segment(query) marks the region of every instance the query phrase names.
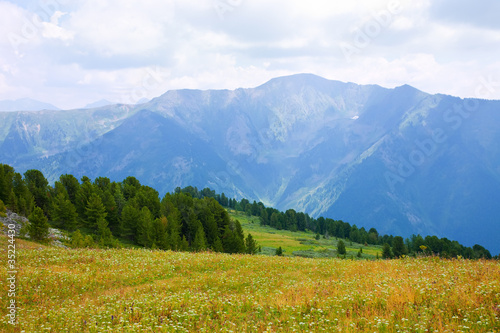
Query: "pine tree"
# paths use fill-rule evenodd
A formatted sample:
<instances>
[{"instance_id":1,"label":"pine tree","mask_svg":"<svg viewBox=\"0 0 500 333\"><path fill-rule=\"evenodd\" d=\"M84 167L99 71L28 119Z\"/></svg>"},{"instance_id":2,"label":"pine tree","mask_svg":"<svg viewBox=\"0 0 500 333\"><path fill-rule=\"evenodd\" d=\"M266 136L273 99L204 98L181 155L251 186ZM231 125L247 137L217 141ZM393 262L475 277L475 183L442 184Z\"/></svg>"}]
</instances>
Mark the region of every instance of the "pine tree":
<instances>
[{"instance_id":1,"label":"pine tree","mask_svg":"<svg viewBox=\"0 0 500 333\"><path fill-rule=\"evenodd\" d=\"M277 248L276 251L276 256L283 256L283 251L281 246Z\"/></svg>"},{"instance_id":2,"label":"pine tree","mask_svg":"<svg viewBox=\"0 0 500 333\"><path fill-rule=\"evenodd\" d=\"M181 227L180 218L180 214L178 210L172 212L168 217L167 231L169 236L170 248L174 251L181 251L182 244Z\"/></svg>"},{"instance_id":3,"label":"pine tree","mask_svg":"<svg viewBox=\"0 0 500 333\"><path fill-rule=\"evenodd\" d=\"M203 229L203 227L200 222L198 228L199 229L197 229L192 246L193 251L202 251L206 250L207 246L206 238L205 237L205 233Z\"/></svg>"},{"instance_id":4,"label":"pine tree","mask_svg":"<svg viewBox=\"0 0 500 333\"><path fill-rule=\"evenodd\" d=\"M246 242L246 253L250 254L254 255L253 254L257 253L257 244L256 242L250 233L247 235Z\"/></svg>"},{"instance_id":5,"label":"pine tree","mask_svg":"<svg viewBox=\"0 0 500 333\"><path fill-rule=\"evenodd\" d=\"M218 252L224 252L223 245L219 237L217 236L211 248L212 248L213 251Z\"/></svg>"},{"instance_id":6,"label":"pine tree","mask_svg":"<svg viewBox=\"0 0 500 333\"><path fill-rule=\"evenodd\" d=\"M67 197L64 193L59 193L54 200L52 211L52 220L56 222L61 226L71 231L75 230L77 226L77 219L78 215L75 207Z\"/></svg>"},{"instance_id":7,"label":"pine tree","mask_svg":"<svg viewBox=\"0 0 500 333\"><path fill-rule=\"evenodd\" d=\"M140 211L131 204L127 204L123 209L120 219L120 233L121 237L134 241L137 239L137 225L140 215Z\"/></svg>"},{"instance_id":8,"label":"pine tree","mask_svg":"<svg viewBox=\"0 0 500 333\"><path fill-rule=\"evenodd\" d=\"M392 258L393 255L389 244L388 243L384 243L382 251L382 258L384 259L388 259Z\"/></svg>"},{"instance_id":9,"label":"pine tree","mask_svg":"<svg viewBox=\"0 0 500 333\"><path fill-rule=\"evenodd\" d=\"M79 229L78 228L71 236L71 241L70 246L73 248L80 248L84 247L84 238Z\"/></svg>"},{"instance_id":10,"label":"pine tree","mask_svg":"<svg viewBox=\"0 0 500 333\"><path fill-rule=\"evenodd\" d=\"M15 212L19 212L18 204L18 200L15 194L14 189L11 189L11 191L9 197L8 204L10 209Z\"/></svg>"},{"instance_id":11,"label":"pine tree","mask_svg":"<svg viewBox=\"0 0 500 333\"><path fill-rule=\"evenodd\" d=\"M137 243L146 247L151 247L153 242L152 235L152 229L153 217L150 211L147 207L142 207L137 225Z\"/></svg>"},{"instance_id":12,"label":"pine tree","mask_svg":"<svg viewBox=\"0 0 500 333\"><path fill-rule=\"evenodd\" d=\"M392 247L393 255L397 258L398 258L406 254L407 254L407 249L404 243L404 241L402 237L400 236L395 236L393 240L393 249Z\"/></svg>"},{"instance_id":13,"label":"pine tree","mask_svg":"<svg viewBox=\"0 0 500 333\"><path fill-rule=\"evenodd\" d=\"M46 240L49 234L49 226L47 217L44 214L42 209L36 206L31 214L28 218L30 222L29 230L29 234L31 239L41 241Z\"/></svg>"},{"instance_id":14,"label":"pine tree","mask_svg":"<svg viewBox=\"0 0 500 333\"><path fill-rule=\"evenodd\" d=\"M25 172L24 175L25 182L29 190L34 197L36 205L40 208L45 212L47 212L48 206L48 198L47 194L48 186L48 182L44 175L38 170L32 169Z\"/></svg>"},{"instance_id":15,"label":"pine tree","mask_svg":"<svg viewBox=\"0 0 500 333\"><path fill-rule=\"evenodd\" d=\"M6 215L6 207L3 201L0 198L0 215L1 217L5 217Z\"/></svg>"},{"instance_id":16,"label":"pine tree","mask_svg":"<svg viewBox=\"0 0 500 333\"><path fill-rule=\"evenodd\" d=\"M102 247L112 247L113 245L113 237L111 231L108 226L108 223L105 218L100 218L97 222L97 234L99 241L99 245Z\"/></svg>"},{"instance_id":17,"label":"pine tree","mask_svg":"<svg viewBox=\"0 0 500 333\"><path fill-rule=\"evenodd\" d=\"M86 206L85 210L86 220L86 226L95 233L99 232L98 231L98 223L101 219L105 219L107 214L104 206L103 206L101 198L96 194L92 194L89 199Z\"/></svg>"},{"instance_id":18,"label":"pine tree","mask_svg":"<svg viewBox=\"0 0 500 333\"><path fill-rule=\"evenodd\" d=\"M189 247L189 244L185 236L183 236L181 241L180 244L179 250L182 251L187 251Z\"/></svg>"},{"instance_id":19,"label":"pine tree","mask_svg":"<svg viewBox=\"0 0 500 333\"><path fill-rule=\"evenodd\" d=\"M345 244L341 239L339 242L338 240L337 247L337 253L340 255L345 255L346 253L346 249Z\"/></svg>"}]
</instances>

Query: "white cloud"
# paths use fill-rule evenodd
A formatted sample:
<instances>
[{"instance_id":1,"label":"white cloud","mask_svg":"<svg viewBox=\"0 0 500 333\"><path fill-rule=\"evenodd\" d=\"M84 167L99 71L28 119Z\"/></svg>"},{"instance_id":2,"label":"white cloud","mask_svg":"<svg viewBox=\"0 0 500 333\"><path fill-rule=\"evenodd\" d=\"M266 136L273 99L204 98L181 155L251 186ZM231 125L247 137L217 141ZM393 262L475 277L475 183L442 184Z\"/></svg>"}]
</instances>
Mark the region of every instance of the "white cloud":
<instances>
[{"instance_id":1,"label":"white cloud","mask_svg":"<svg viewBox=\"0 0 500 333\"><path fill-rule=\"evenodd\" d=\"M75 32L67 30L59 26L59 19L66 14L59 11L56 11L52 16L49 22L42 22L42 36L46 38L59 39L63 41L67 41L73 39Z\"/></svg>"},{"instance_id":2,"label":"white cloud","mask_svg":"<svg viewBox=\"0 0 500 333\"><path fill-rule=\"evenodd\" d=\"M83 46L102 55L109 57L117 55L136 55L154 51L167 43L175 27L172 23L172 18L174 14L174 1L156 1L150 0L138 2L134 1L112 0L105 1L95 0L83 1L81 6L72 13L68 26L75 31Z\"/></svg>"},{"instance_id":3,"label":"white cloud","mask_svg":"<svg viewBox=\"0 0 500 333\"><path fill-rule=\"evenodd\" d=\"M188 88L212 89L256 86L273 77L301 72L311 72L332 79L362 83L373 83L389 87L407 83L434 94L438 92L462 96L473 96L477 78L492 73L500 78L496 55L500 54L500 28L488 14L487 24L481 23L481 11L474 10L464 19L468 6L462 0L454 12L447 13L429 0L414 2L407 0L310 1L288 0L265 1L261 0L147 0L139 2L130 0L85 0L73 2L59 0L51 7L42 8L40 2L29 0L22 8L15 1L0 1L0 88L0 99L28 97L37 98L62 107L78 107L100 99L119 100L133 96L155 97L169 89ZM370 28L371 32L368 42L357 50L349 63L339 48L340 43L355 44L358 32ZM144 86L153 68L162 72L162 78ZM396 12L384 17L394 3L400 4ZM8 36L18 36L16 48ZM225 4L223 14L213 5ZM493 96L500 98L499 90Z\"/></svg>"}]
</instances>

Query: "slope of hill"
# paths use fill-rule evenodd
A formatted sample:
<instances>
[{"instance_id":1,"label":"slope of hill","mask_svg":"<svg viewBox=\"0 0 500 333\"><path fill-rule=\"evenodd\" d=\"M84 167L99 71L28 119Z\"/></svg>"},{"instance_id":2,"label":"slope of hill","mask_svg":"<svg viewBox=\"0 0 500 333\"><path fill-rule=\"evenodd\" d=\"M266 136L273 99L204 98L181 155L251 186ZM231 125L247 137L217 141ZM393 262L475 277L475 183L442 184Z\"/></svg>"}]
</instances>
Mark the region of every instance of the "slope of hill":
<instances>
[{"instance_id":1,"label":"slope of hill","mask_svg":"<svg viewBox=\"0 0 500 333\"><path fill-rule=\"evenodd\" d=\"M209 187L228 195L258 200L282 210L290 208L344 220L361 227L375 227L382 233L408 235L412 233L433 234L458 240L468 246L479 242L497 254L500 250L496 237L500 232L500 208L494 201L500 185L500 132L500 102L458 98L442 95L430 95L406 85L393 89L327 80L313 75L304 74L274 79L254 89L220 90L173 90L140 106L109 106L98 109L37 113L0 113L0 161L12 165L20 171L35 167L52 177L65 173L92 177L103 175L119 181L124 174L140 177L145 183L166 192L177 186Z\"/></svg>"}]
</instances>

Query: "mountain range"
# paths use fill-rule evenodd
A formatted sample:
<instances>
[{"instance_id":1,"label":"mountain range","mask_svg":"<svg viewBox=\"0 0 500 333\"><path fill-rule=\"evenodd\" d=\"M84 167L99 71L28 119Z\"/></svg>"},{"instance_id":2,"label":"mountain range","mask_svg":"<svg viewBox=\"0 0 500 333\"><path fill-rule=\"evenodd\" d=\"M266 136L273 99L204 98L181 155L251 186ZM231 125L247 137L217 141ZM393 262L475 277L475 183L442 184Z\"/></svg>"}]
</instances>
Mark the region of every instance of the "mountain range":
<instances>
[{"instance_id":1,"label":"mountain range","mask_svg":"<svg viewBox=\"0 0 500 333\"><path fill-rule=\"evenodd\" d=\"M389 89L374 85L360 85L329 80L310 74L300 74L273 79L256 88L229 90L173 90L141 105L109 105L98 108L60 111L16 112L0 112L0 162L9 164L21 172L33 168L41 170L52 182L65 173L93 178L101 175L119 181L131 175L164 193L178 186L209 187L228 196L259 201L282 210L291 208L313 215L345 220L360 227L375 227L379 232L405 236L415 233L436 235L458 241L468 246L479 243L494 253L500 252L500 206L498 200L500 185L500 101L461 98L439 94L428 94L407 85Z\"/></svg>"},{"instance_id":2,"label":"mountain range","mask_svg":"<svg viewBox=\"0 0 500 333\"><path fill-rule=\"evenodd\" d=\"M0 101L0 112L5 111L3 112L22 111L30 111L51 110L61 110L55 106L51 104L32 99L28 98L22 98L15 100L4 100Z\"/></svg>"}]
</instances>

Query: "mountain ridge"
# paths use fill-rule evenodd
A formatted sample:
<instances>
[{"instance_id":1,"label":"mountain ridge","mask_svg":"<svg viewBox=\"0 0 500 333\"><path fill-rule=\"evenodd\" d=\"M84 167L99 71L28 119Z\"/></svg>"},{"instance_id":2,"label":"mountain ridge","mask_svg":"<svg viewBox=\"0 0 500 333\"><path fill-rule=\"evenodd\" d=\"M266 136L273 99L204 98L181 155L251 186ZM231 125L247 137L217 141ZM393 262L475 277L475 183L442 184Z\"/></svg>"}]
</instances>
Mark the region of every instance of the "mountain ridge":
<instances>
[{"instance_id":1,"label":"mountain ridge","mask_svg":"<svg viewBox=\"0 0 500 333\"><path fill-rule=\"evenodd\" d=\"M29 98L23 98L15 100L0 100L0 112L5 112L28 111L32 111L53 110L60 110L59 108L49 103L43 102Z\"/></svg>"},{"instance_id":2,"label":"mountain ridge","mask_svg":"<svg viewBox=\"0 0 500 333\"><path fill-rule=\"evenodd\" d=\"M499 102L428 94L408 85L389 89L374 85L360 85L328 80L309 73L272 79L258 87L232 90L172 90L140 106L115 105L89 110L72 110L66 118L56 113L0 113L0 119L10 119L0 129L0 160L22 170L36 166L52 178L66 172L82 176L107 176L118 180L122 172L137 177L162 192L174 190L172 186L209 187L228 196L246 197L283 210L294 208L315 215L343 219L359 226L375 227L382 232L407 236L412 233L431 234L451 237L469 245L481 243L500 253L493 236L500 233L497 222L500 212L489 199L500 186L500 151L495 144L500 138L496 130L500 125ZM21 159L9 144L16 140L25 149ZM468 221L475 217L481 220L483 233L473 231L475 223ZM102 161L98 169L88 165L87 161ZM174 140L183 151L167 145L168 140ZM466 102L476 105L474 112L465 110ZM401 175L400 168L409 165L409 175ZM176 137L154 126L169 128ZM76 163L64 163L69 153ZM462 106L462 114L469 114L467 119L454 109ZM138 155L141 145L146 151L145 155ZM435 142L435 136L447 139ZM127 152L127 140L132 143ZM116 148L106 150L108 144ZM133 123L142 118L144 123ZM102 145L93 145L97 139ZM173 154L162 153L166 149Z\"/></svg>"}]
</instances>

